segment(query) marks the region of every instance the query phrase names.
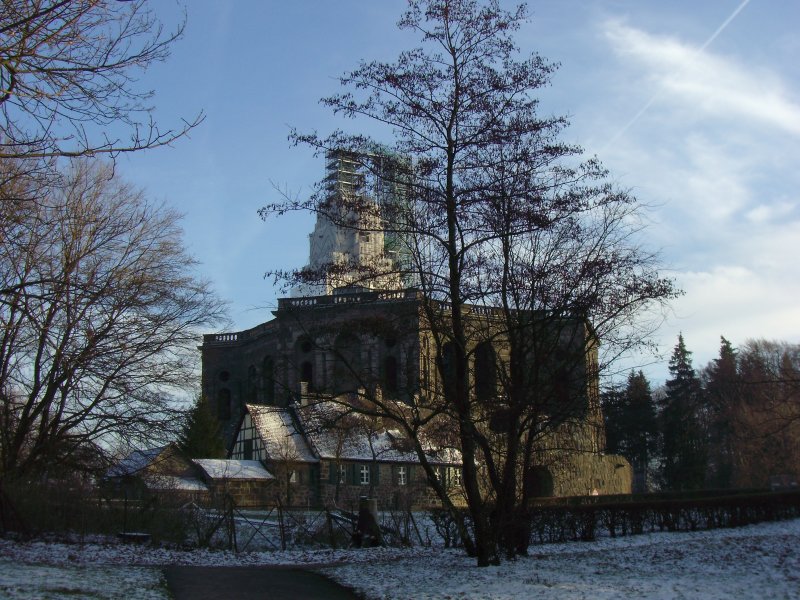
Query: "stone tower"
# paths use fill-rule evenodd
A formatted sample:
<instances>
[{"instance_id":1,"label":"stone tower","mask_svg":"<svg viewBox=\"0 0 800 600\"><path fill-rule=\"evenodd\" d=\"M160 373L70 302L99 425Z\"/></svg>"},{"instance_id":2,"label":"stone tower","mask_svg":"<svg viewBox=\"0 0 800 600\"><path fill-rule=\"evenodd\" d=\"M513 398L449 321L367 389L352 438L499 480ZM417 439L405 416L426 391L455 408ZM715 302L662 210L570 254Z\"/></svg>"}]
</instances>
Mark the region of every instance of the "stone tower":
<instances>
[{"instance_id":1,"label":"stone tower","mask_svg":"<svg viewBox=\"0 0 800 600\"><path fill-rule=\"evenodd\" d=\"M396 208L402 197L402 186L398 184L398 161L386 155L358 155L344 151L332 151L327 154L325 210L318 212L314 230L309 236L310 253L307 271L321 274L318 283L300 285L292 289L291 296L296 297L331 295L337 290L393 290L405 288L408 283L402 273L403 252L397 236L385 231L387 213L397 214Z\"/></svg>"}]
</instances>

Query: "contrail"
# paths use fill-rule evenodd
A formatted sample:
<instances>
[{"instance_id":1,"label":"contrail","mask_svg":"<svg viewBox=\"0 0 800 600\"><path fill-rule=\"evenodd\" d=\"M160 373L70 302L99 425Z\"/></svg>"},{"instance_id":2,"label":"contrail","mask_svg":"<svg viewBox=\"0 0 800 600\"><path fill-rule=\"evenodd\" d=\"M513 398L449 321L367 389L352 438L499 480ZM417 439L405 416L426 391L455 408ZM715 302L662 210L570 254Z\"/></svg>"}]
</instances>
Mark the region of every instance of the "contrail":
<instances>
[{"instance_id":1,"label":"contrail","mask_svg":"<svg viewBox=\"0 0 800 600\"><path fill-rule=\"evenodd\" d=\"M744 0L732 13L700 47L695 52L691 58L695 58L707 48L724 30L749 3L751 0ZM620 130L606 143L601 152L605 151L608 147L614 144L649 108L658 98L662 94L658 90L633 117L628 122L624 127Z\"/></svg>"}]
</instances>

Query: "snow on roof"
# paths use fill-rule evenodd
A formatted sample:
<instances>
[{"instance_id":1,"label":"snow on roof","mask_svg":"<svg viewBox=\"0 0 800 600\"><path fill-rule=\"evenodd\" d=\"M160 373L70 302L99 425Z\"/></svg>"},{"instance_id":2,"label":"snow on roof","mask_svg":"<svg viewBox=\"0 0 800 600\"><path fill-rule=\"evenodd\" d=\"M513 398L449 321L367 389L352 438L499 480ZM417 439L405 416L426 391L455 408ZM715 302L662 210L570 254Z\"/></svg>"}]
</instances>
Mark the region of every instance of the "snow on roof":
<instances>
[{"instance_id":1,"label":"snow on roof","mask_svg":"<svg viewBox=\"0 0 800 600\"><path fill-rule=\"evenodd\" d=\"M154 474L149 474L142 478L148 489L155 491L172 491L195 492L203 492L208 490L208 487L200 480L193 478L168 475Z\"/></svg>"},{"instance_id":2,"label":"snow on roof","mask_svg":"<svg viewBox=\"0 0 800 600\"><path fill-rule=\"evenodd\" d=\"M259 461L255 460L213 459L193 459L193 462L199 466L211 479L256 479L265 480L274 479L273 475L267 471Z\"/></svg>"},{"instance_id":3,"label":"snow on roof","mask_svg":"<svg viewBox=\"0 0 800 600\"><path fill-rule=\"evenodd\" d=\"M295 408L300 422L313 448L322 459L328 459L414 463L419 462L417 454L411 450L407 441L398 429L382 429L371 426L368 417L351 413L341 404L331 401L319 401ZM460 456L454 456L452 452L444 455L440 452L429 452L428 457L430 462L438 464L460 464Z\"/></svg>"},{"instance_id":4,"label":"snow on roof","mask_svg":"<svg viewBox=\"0 0 800 600\"><path fill-rule=\"evenodd\" d=\"M266 452L270 459L303 462L318 462L318 458L313 453L305 437L297 428L291 413L290 409L266 406L247 404L246 407L251 416L254 425L265 446Z\"/></svg>"},{"instance_id":5,"label":"snow on roof","mask_svg":"<svg viewBox=\"0 0 800 600\"><path fill-rule=\"evenodd\" d=\"M134 475L151 465L168 446L133 451L118 463L110 468L106 473L106 477L122 477Z\"/></svg>"}]
</instances>

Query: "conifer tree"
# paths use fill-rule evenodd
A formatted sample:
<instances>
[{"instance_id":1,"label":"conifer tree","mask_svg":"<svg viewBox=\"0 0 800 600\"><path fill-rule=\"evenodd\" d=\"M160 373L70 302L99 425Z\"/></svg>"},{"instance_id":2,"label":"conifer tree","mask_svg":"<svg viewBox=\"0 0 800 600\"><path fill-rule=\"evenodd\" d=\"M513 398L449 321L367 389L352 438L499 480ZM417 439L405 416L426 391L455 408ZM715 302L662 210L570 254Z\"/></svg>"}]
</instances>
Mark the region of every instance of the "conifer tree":
<instances>
[{"instance_id":1,"label":"conifer tree","mask_svg":"<svg viewBox=\"0 0 800 600\"><path fill-rule=\"evenodd\" d=\"M658 430L655 406L649 382L642 371L629 373L625 389L615 389L605 393L603 399L603 409L606 426L606 447L609 452L622 455L630 461L634 469L634 491L645 491L650 461L657 447Z\"/></svg>"},{"instance_id":2,"label":"conifer tree","mask_svg":"<svg viewBox=\"0 0 800 600\"><path fill-rule=\"evenodd\" d=\"M631 461L634 469L636 491L646 491L650 462L657 447L658 433L656 410L649 382L642 371L636 373L631 372L627 381L626 394L627 409L626 414L626 423L628 431L628 444L626 457Z\"/></svg>"},{"instance_id":3,"label":"conifer tree","mask_svg":"<svg viewBox=\"0 0 800 600\"><path fill-rule=\"evenodd\" d=\"M704 372L705 396L707 400L709 420L708 426L709 440L709 486L719 488L731 487L734 467L734 456L736 445L734 439L737 407L741 399L741 380L738 372L736 351L726 337L721 337L719 356L710 363Z\"/></svg>"},{"instance_id":4,"label":"conifer tree","mask_svg":"<svg viewBox=\"0 0 800 600\"><path fill-rule=\"evenodd\" d=\"M211 408L210 402L202 395L187 416L186 423L178 439L178 446L188 458L222 458L226 457L226 452L219 422Z\"/></svg>"},{"instance_id":5,"label":"conifer tree","mask_svg":"<svg viewBox=\"0 0 800 600\"><path fill-rule=\"evenodd\" d=\"M604 391L601 399L605 430L606 448L607 453L624 455L626 444L625 446L626 423L625 415L626 409L626 392L621 386L615 386Z\"/></svg>"},{"instance_id":6,"label":"conifer tree","mask_svg":"<svg viewBox=\"0 0 800 600\"><path fill-rule=\"evenodd\" d=\"M670 378L666 383L666 392L661 413L661 421L663 441L663 454L662 471L665 487L672 490L699 489L704 486L707 461L707 441L702 416L702 391L699 380L692 366L691 353L687 349L681 333L669 363Z\"/></svg>"}]
</instances>

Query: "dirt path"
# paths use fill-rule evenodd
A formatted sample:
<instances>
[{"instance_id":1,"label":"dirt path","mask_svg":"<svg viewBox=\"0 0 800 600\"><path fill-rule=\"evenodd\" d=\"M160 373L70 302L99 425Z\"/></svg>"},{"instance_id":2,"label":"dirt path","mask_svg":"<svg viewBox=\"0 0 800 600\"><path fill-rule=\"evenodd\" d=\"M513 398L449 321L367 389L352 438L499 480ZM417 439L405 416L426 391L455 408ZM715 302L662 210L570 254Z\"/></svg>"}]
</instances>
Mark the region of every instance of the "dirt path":
<instances>
[{"instance_id":1,"label":"dirt path","mask_svg":"<svg viewBox=\"0 0 800 600\"><path fill-rule=\"evenodd\" d=\"M316 572L293 568L279 567L210 567L172 566L163 568L169 589L175 600L219 600L229 598L240 600L258 599L263 600L358 600L359 596L322 575Z\"/></svg>"}]
</instances>

